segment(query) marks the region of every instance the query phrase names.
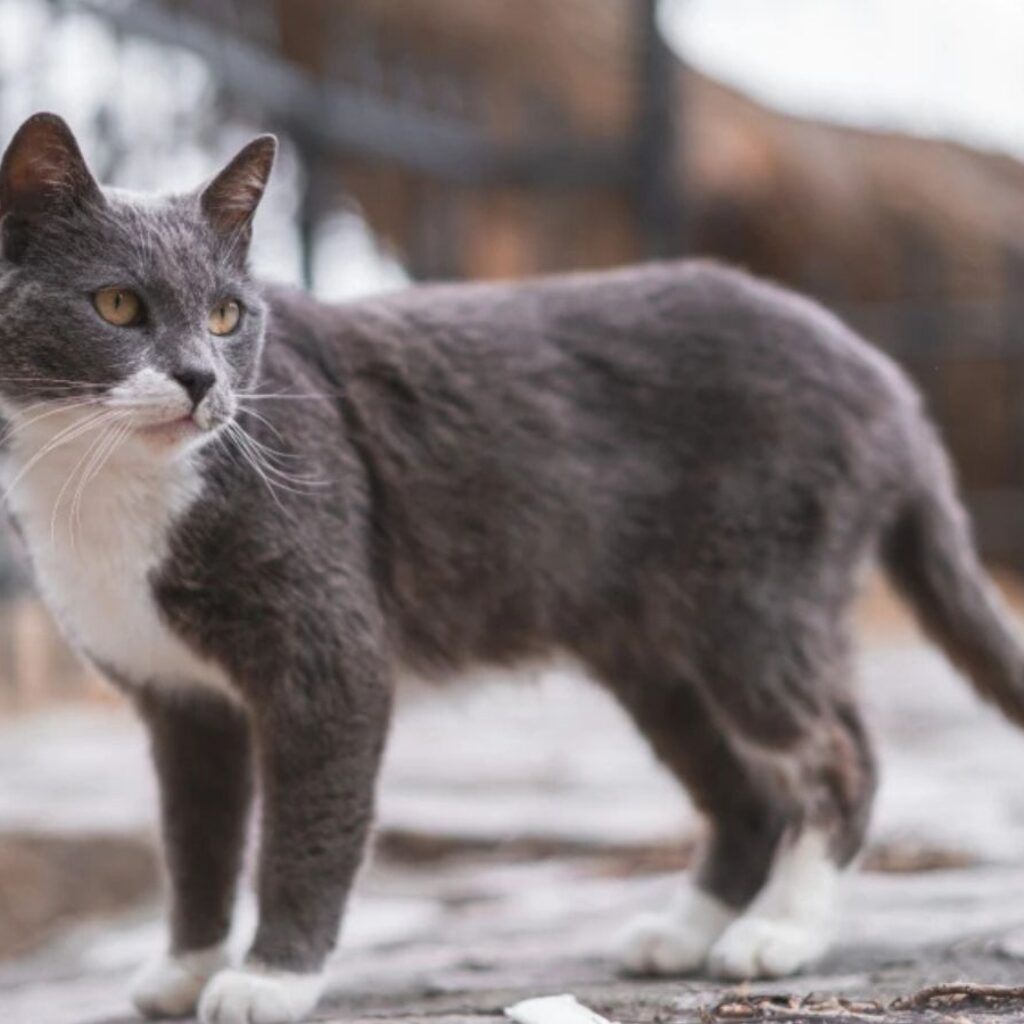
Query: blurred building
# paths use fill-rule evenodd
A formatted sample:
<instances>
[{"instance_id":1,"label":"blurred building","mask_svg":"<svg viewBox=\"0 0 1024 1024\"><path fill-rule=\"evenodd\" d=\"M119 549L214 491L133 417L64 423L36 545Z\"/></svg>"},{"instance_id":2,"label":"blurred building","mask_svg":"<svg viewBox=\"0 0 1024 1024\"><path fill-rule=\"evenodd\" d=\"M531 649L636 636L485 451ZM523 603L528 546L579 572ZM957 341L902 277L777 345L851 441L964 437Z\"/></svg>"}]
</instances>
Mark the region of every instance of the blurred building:
<instances>
[{"instance_id":1,"label":"blurred building","mask_svg":"<svg viewBox=\"0 0 1024 1024\"><path fill-rule=\"evenodd\" d=\"M215 86L166 125L168 155L188 137L213 140L224 123L242 122L278 131L291 141L302 172L295 212L306 283L317 284L317 242L331 218L353 200L376 237L416 279L513 276L687 254L719 256L821 297L904 363L921 384L953 450L987 556L1020 565L1024 559L1024 164L952 143L847 128L778 113L684 66L661 38L655 0L52 0L47 7L56 18L98 17L121 46L140 39L199 58ZM139 128L119 123L116 104L99 104L94 118L99 148L111 173L134 151ZM0 74L0 101L13 80Z\"/></svg>"},{"instance_id":2,"label":"blurred building","mask_svg":"<svg viewBox=\"0 0 1024 1024\"><path fill-rule=\"evenodd\" d=\"M720 256L824 298L905 363L923 385L955 455L988 555L1024 563L1024 362L1024 317L1024 166L1009 157L977 152L958 144L850 129L779 114L681 65L658 33L655 0L244 0L145 0L108 10L101 0L90 0L119 30L189 47L202 56L217 77L227 106L280 129L296 140L310 173L301 214L308 252L319 223L345 196L354 197L372 227L416 278L514 276L688 253Z\"/></svg>"}]
</instances>

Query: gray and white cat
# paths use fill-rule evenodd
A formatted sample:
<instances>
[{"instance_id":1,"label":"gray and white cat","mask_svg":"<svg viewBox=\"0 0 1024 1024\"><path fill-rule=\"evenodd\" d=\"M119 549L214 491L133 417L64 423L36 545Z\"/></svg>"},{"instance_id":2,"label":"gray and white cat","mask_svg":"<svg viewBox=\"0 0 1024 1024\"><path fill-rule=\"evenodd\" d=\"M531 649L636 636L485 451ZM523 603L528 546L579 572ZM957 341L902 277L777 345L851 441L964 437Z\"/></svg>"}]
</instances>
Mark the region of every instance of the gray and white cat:
<instances>
[{"instance_id":1,"label":"gray and white cat","mask_svg":"<svg viewBox=\"0 0 1024 1024\"><path fill-rule=\"evenodd\" d=\"M875 781L873 758L850 690L846 618L862 565L877 553L933 635L987 698L1024 723L1024 659L999 602L981 574L944 454L912 388L897 368L815 304L734 271L694 261L512 284L442 286L336 307L254 282L245 266L251 221L272 167L274 140L256 138L202 191L158 199L99 189L62 120L38 114L19 129L0 165L0 409L7 424L2 455L7 500L48 603L76 645L131 697L149 729L160 783L171 909L169 952L139 980L135 1002L148 1015L198 1013L206 1024L295 1021L311 1011L366 839L396 673L444 677L476 666L568 652L615 695L708 818L709 837L700 866L669 911L638 923L624 944L629 969L673 974L702 969L730 978L789 974L820 956L829 939L837 880L862 843ZM231 967L223 951L255 782L263 796L258 929L245 963Z\"/></svg>"}]
</instances>

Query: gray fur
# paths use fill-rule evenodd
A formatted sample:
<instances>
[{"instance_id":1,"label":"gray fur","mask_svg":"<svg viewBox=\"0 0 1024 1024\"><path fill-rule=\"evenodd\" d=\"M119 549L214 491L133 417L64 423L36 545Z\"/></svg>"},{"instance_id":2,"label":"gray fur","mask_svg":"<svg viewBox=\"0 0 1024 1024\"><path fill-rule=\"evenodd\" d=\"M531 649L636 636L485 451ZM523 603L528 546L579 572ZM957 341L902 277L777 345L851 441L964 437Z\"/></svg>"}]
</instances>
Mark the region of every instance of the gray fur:
<instances>
[{"instance_id":1,"label":"gray fur","mask_svg":"<svg viewBox=\"0 0 1024 1024\"><path fill-rule=\"evenodd\" d=\"M395 675L407 669L438 679L481 663L510 664L558 650L573 653L614 694L709 818L713 829L699 878L704 889L739 907L757 894L782 835L804 821L829 829L837 862L849 861L862 841L875 780L872 756L850 692L846 623L860 568L879 551L932 632L990 700L1024 723L1024 661L1001 608L981 575L943 453L903 373L820 307L786 291L708 262L683 262L518 283L428 287L333 308L297 292L256 285L241 260L260 186L247 197L249 216L211 216L208 193L142 203L94 192L76 164L62 202L19 206L2 190L5 260L0 271L0 399L54 398L38 376L91 382L98 394L143 362L169 368L197 361L216 370L225 411L275 454L280 473L263 482L216 429L196 451L206 489L175 528L169 555L151 580L163 615L182 639L226 670L243 711L216 694L170 695L148 678L121 678L151 728L162 788L176 949L212 944L226 932L255 759L265 806L259 883L260 921L251 956L275 967L313 971L330 950L367 835ZM150 301L152 322L134 332L99 322L86 298L92 289L128 280ZM238 296L248 310L240 334L214 346L195 326L214 295ZM259 147L242 162L264 178L270 166ZM265 398L238 397L253 383Z\"/></svg>"}]
</instances>

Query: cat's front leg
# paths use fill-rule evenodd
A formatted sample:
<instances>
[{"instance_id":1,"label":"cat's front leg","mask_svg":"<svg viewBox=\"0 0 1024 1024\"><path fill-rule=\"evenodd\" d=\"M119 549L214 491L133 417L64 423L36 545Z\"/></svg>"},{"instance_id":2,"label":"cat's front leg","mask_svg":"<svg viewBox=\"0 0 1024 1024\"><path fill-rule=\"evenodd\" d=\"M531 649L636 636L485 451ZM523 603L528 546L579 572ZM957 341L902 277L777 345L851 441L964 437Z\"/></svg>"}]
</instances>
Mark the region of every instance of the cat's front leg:
<instances>
[{"instance_id":1,"label":"cat's front leg","mask_svg":"<svg viewBox=\"0 0 1024 1024\"><path fill-rule=\"evenodd\" d=\"M345 901L361 861L370 827L376 778L390 710L390 689L383 673L368 667L364 657L361 670L350 667L338 679L298 672L280 683L269 696L261 694L253 698L259 767L263 789L263 832L258 885L260 924L244 965L219 973L204 991L199 1008L202 1024L279 1024L301 1020L314 1009L323 988L322 967L336 940Z\"/></svg>"},{"instance_id":2,"label":"cat's front leg","mask_svg":"<svg viewBox=\"0 0 1024 1024\"><path fill-rule=\"evenodd\" d=\"M252 790L249 724L244 713L219 695L202 692L164 692L155 688L140 694L137 703L150 732L153 758L159 783L162 825L170 900L170 948L140 972L133 989L133 1002L143 1014L154 1017L181 1016L194 1012L207 981L228 963L225 944L229 930L237 877L240 869Z\"/></svg>"}]
</instances>

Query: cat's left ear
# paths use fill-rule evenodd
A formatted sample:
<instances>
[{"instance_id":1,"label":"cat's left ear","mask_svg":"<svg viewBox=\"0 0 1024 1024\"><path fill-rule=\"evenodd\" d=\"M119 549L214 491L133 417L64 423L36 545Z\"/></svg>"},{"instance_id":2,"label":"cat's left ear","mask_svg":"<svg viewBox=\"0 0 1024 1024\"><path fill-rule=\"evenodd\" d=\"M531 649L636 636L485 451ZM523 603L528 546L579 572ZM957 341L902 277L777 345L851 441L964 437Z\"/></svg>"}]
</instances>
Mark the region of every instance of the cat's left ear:
<instances>
[{"instance_id":1,"label":"cat's left ear","mask_svg":"<svg viewBox=\"0 0 1024 1024\"><path fill-rule=\"evenodd\" d=\"M73 134L63 119L54 114L39 113L26 120L14 135L0 163L0 215L3 219L4 251L10 258L30 231L33 223L50 214L67 214L77 208L104 203L102 192L86 165Z\"/></svg>"},{"instance_id":2,"label":"cat's left ear","mask_svg":"<svg viewBox=\"0 0 1024 1024\"><path fill-rule=\"evenodd\" d=\"M263 135L248 143L202 191L200 199L202 209L214 232L229 240L241 250L247 245L251 232L251 223L264 192L273 166L277 148L277 139L272 135Z\"/></svg>"}]
</instances>

